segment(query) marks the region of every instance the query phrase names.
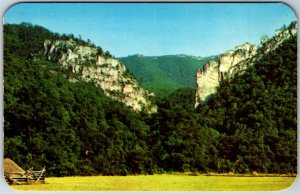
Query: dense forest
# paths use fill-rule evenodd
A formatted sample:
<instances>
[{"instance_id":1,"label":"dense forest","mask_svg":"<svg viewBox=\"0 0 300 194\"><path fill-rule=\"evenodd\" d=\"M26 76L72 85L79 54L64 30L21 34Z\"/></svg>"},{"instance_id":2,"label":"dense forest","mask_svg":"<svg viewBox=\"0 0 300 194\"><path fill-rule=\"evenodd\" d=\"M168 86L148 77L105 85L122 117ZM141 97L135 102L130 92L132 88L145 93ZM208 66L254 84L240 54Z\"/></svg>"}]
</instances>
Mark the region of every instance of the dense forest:
<instances>
[{"instance_id":1,"label":"dense forest","mask_svg":"<svg viewBox=\"0 0 300 194\"><path fill-rule=\"evenodd\" d=\"M4 152L24 168L28 165L38 169L46 166L47 176L94 175L113 175L146 174L173 172L219 172L250 173L254 171L261 173L295 173L297 168L297 38L293 37L281 44L276 50L264 55L257 63L249 67L244 73L224 82L207 102L194 109L195 90L190 88L179 89L164 98L157 98L158 112L153 114L142 112L135 112L121 103L108 98L94 83L81 81L71 82L66 78L78 76L43 57L43 43L45 39L74 39L80 44L94 45L71 35L63 35L55 34L44 28L25 23L19 25L9 24L4 25ZM101 55L112 56L98 47Z\"/></svg>"},{"instance_id":2,"label":"dense forest","mask_svg":"<svg viewBox=\"0 0 300 194\"><path fill-rule=\"evenodd\" d=\"M202 58L194 56L185 55L181 54L181 55L150 56L137 55L133 55L126 57L119 58L120 61L123 62L127 69L134 74L137 80L144 88L154 92L157 97L161 98L166 97L176 90L182 88L188 87L191 88L195 88L196 78L195 74L197 69L202 68L207 61L212 60L217 58L217 56L204 57Z\"/></svg>"}]
</instances>

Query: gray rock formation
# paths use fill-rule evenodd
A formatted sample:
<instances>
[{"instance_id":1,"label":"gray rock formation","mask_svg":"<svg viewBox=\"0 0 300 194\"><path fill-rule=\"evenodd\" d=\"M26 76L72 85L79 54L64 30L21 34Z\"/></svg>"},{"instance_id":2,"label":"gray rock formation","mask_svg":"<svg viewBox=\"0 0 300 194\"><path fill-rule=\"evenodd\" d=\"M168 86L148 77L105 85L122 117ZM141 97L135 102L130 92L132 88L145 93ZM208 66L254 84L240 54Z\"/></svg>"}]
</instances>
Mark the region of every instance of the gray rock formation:
<instances>
[{"instance_id":1,"label":"gray rock formation","mask_svg":"<svg viewBox=\"0 0 300 194\"><path fill-rule=\"evenodd\" d=\"M232 68L242 61L251 57L256 54L257 48L253 45L246 43L245 44L238 46L233 50L230 50L223 54L219 56L218 61L210 61L206 63L202 69L198 69L196 75L196 84L197 88L196 93L196 100L195 107L199 106L199 103L203 102L211 95L216 92L217 88L222 81L231 77L234 72Z\"/></svg>"},{"instance_id":2,"label":"gray rock formation","mask_svg":"<svg viewBox=\"0 0 300 194\"><path fill-rule=\"evenodd\" d=\"M131 75L126 69L124 65L117 60L109 57L98 54L97 48L92 46L80 45L72 39L68 40L57 40L53 41L47 40L44 43L44 54L49 60L54 61L61 65L63 67L68 69L72 72L78 74L83 81L92 81L104 91L104 94L111 98L119 101L130 107L135 111L145 110L150 113L153 113L157 111L157 107L153 102L154 94L147 91L140 87L136 80ZM74 82L78 81L78 78L69 78L70 81Z\"/></svg>"},{"instance_id":3,"label":"gray rock formation","mask_svg":"<svg viewBox=\"0 0 300 194\"><path fill-rule=\"evenodd\" d=\"M237 74L241 74L249 65L252 65L258 60L265 54L276 49L284 40L288 39L292 36L297 36L297 23L293 22L288 28L284 28L280 30L277 30L274 37L270 39L266 36L262 37L261 43L258 48L254 45L248 43L238 46L233 50L228 51L225 53L219 56L218 60L214 61L210 61L206 63L202 69L198 69L196 73L196 92L195 107L204 102L209 98L209 96L215 93L220 83L226 79L230 79L233 75Z\"/></svg>"}]
</instances>

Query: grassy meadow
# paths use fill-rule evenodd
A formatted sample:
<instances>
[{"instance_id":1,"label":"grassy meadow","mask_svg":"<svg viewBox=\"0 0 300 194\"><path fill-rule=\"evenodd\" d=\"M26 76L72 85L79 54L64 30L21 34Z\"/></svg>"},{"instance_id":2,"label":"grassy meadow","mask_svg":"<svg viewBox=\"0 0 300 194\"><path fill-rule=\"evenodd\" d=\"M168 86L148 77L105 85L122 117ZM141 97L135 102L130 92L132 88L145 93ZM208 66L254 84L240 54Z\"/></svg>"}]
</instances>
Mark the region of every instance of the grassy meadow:
<instances>
[{"instance_id":1,"label":"grassy meadow","mask_svg":"<svg viewBox=\"0 0 300 194\"><path fill-rule=\"evenodd\" d=\"M128 176L99 176L77 177L61 177L63 178L52 177L46 178L46 184L18 185L13 185L12 188L16 190L27 191L276 191L286 189L292 185L296 179L296 177L255 177L247 176L249 177L231 176L208 176L202 175L194 176L161 174L163 175L150 175Z\"/></svg>"}]
</instances>

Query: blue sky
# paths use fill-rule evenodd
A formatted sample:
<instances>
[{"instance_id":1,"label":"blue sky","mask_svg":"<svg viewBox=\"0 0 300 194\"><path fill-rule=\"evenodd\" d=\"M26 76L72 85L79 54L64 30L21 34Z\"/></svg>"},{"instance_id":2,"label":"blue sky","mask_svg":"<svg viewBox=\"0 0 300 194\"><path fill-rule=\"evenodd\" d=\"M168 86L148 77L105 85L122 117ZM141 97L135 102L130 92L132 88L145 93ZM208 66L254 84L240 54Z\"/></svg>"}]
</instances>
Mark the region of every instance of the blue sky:
<instances>
[{"instance_id":1,"label":"blue sky","mask_svg":"<svg viewBox=\"0 0 300 194\"><path fill-rule=\"evenodd\" d=\"M76 36L80 35L85 40L89 39L98 46L100 46L105 50L109 50L111 54L117 57L125 56L135 54L141 54L149 56L154 56L172 54L186 54L198 56L208 56L222 53L239 45L245 42L249 42L253 44L258 44L263 35L274 36L275 30L297 19L292 9L286 5L281 3L19 3L8 9L4 16L4 23L14 23L29 22L33 24L40 25L54 32L69 34L73 33Z\"/></svg>"}]
</instances>

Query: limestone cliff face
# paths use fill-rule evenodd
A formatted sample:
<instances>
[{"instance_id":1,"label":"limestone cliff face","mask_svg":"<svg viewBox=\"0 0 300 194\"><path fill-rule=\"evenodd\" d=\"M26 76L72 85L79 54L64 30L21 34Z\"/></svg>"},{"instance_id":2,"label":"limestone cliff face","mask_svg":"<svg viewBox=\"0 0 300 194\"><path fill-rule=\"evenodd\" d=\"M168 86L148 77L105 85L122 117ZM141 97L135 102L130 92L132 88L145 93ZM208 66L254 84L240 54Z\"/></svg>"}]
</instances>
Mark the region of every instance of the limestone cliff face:
<instances>
[{"instance_id":1,"label":"limestone cliff face","mask_svg":"<svg viewBox=\"0 0 300 194\"><path fill-rule=\"evenodd\" d=\"M270 39L266 37L263 38L258 48L254 45L248 43L238 46L233 50L228 51L225 53L219 56L218 60L214 61L210 61L206 63L202 69L198 69L196 73L196 83L197 87L196 92L195 107L204 102L209 98L209 96L215 93L220 83L226 79L230 79L233 75L242 73L248 66L253 64L264 55L269 52L274 50L285 40L297 35L297 23L293 22L288 28L277 30L274 37Z\"/></svg>"},{"instance_id":2,"label":"limestone cliff face","mask_svg":"<svg viewBox=\"0 0 300 194\"><path fill-rule=\"evenodd\" d=\"M246 43L245 44L238 46L233 50L228 51L224 54L220 55L217 61L210 61L206 63L202 69L198 69L196 75L196 83L197 87L196 94L196 100L195 107L199 105L199 103L203 102L211 95L216 92L217 88L222 81L231 77L233 73L233 67L242 61L251 57L256 54L257 48L253 45Z\"/></svg>"},{"instance_id":3,"label":"limestone cliff face","mask_svg":"<svg viewBox=\"0 0 300 194\"><path fill-rule=\"evenodd\" d=\"M44 43L44 54L48 59L56 62L63 67L68 69L72 72L80 75L80 79L87 81L92 81L103 90L106 95L111 98L122 102L136 111L140 111L143 109L151 113L156 112L157 108L153 101L154 94L147 91L140 87L136 80L131 75L126 69L124 65L117 60L98 53L97 48L87 45L77 45L79 44L71 39L69 40L57 40L53 41L47 40ZM73 82L79 80L73 78L68 79Z\"/></svg>"}]
</instances>

